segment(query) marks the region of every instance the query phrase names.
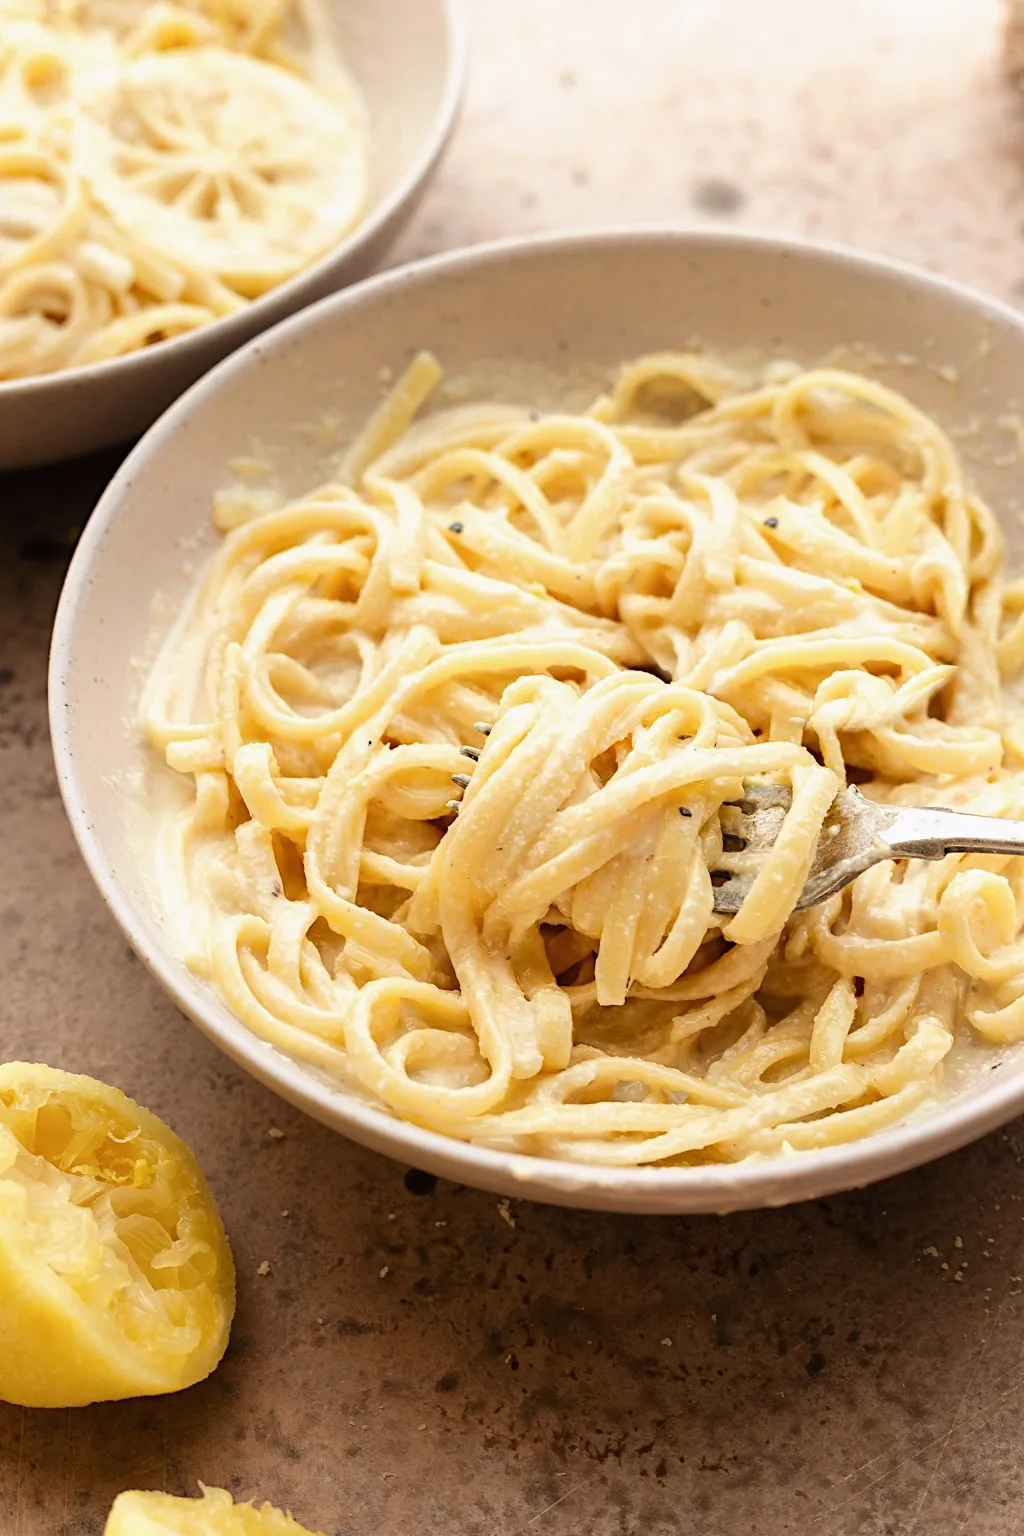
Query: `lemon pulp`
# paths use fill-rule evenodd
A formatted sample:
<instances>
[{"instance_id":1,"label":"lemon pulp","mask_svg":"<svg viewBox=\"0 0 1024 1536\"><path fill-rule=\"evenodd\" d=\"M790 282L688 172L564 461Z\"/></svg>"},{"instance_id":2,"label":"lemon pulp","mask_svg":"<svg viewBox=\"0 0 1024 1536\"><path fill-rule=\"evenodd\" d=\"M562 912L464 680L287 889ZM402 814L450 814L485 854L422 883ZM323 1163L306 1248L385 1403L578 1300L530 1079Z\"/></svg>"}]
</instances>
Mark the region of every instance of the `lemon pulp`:
<instances>
[{"instance_id":1,"label":"lemon pulp","mask_svg":"<svg viewBox=\"0 0 1024 1536\"><path fill-rule=\"evenodd\" d=\"M104 1536L315 1536L290 1516L268 1504L258 1508L250 1504L235 1505L226 1490L204 1487L201 1499L179 1498L161 1493L131 1491L121 1494L115 1502L105 1527Z\"/></svg>"},{"instance_id":2,"label":"lemon pulp","mask_svg":"<svg viewBox=\"0 0 1024 1536\"><path fill-rule=\"evenodd\" d=\"M224 1354L234 1308L234 1269L219 1213L192 1152L160 1121L117 1090L91 1079L32 1064L0 1064L0 1399L29 1406L73 1406L101 1400L176 1390L206 1377Z\"/></svg>"}]
</instances>

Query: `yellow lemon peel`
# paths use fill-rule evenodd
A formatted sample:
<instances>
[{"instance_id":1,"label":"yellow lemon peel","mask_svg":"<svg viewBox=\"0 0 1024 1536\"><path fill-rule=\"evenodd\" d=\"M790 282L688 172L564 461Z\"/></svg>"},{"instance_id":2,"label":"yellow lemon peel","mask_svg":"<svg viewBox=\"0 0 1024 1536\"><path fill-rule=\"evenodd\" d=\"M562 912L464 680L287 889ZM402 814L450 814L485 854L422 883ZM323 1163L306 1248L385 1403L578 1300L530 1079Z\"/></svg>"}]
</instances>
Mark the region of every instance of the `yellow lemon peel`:
<instances>
[{"instance_id":1,"label":"yellow lemon peel","mask_svg":"<svg viewBox=\"0 0 1024 1536\"><path fill-rule=\"evenodd\" d=\"M321 1536L308 1530L287 1514L266 1503L258 1508L249 1503L235 1505L225 1490L204 1487L200 1499L174 1497L163 1493L133 1491L122 1493L112 1507L103 1536Z\"/></svg>"},{"instance_id":2,"label":"yellow lemon peel","mask_svg":"<svg viewBox=\"0 0 1024 1536\"><path fill-rule=\"evenodd\" d=\"M0 1399L30 1407L65 1407L182 1389L206 1377L218 1365L227 1343L235 1302L234 1265L216 1205L192 1151L162 1122L112 1086L46 1066L16 1062L0 1065Z\"/></svg>"}]
</instances>

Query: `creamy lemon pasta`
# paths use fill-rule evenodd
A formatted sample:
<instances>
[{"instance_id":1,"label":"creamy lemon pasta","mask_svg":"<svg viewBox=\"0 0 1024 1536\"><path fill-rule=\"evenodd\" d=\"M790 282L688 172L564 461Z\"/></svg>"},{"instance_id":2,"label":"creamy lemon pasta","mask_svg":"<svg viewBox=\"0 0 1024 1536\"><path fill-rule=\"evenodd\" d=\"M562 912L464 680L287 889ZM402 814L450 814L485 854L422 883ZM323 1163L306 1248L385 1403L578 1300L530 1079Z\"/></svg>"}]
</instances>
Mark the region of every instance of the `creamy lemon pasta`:
<instances>
[{"instance_id":1,"label":"creamy lemon pasta","mask_svg":"<svg viewBox=\"0 0 1024 1536\"><path fill-rule=\"evenodd\" d=\"M218 495L213 516L225 539L153 671L142 706L148 739L195 790L164 826L158 861L163 903L191 964L259 1037L422 1126L493 1147L614 1165L732 1160L844 1142L895 1122L941 1091L943 1065L958 1035L1003 1044L1024 1038L1023 860L954 855L937 864L884 862L819 907L793 914L826 812L848 779L876 798L1024 817L1024 732L1002 684L1024 662L1024 585L1004 583L999 527L965 480L950 438L906 399L854 373L776 369L753 387L695 355L639 358L581 415L486 404L420 413L441 378L433 357L417 357L326 483L292 501L238 483ZM758 780L788 785L793 799L777 843L737 914L714 914L714 878L723 849L722 809Z\"/></svg>"},{"instance_id":2,"label":"creamy lemon pasta","mask_svg":"<svg viewBox=\"0 0 1024 1536\"><path fill-rule=\"evenodd\" d=\"M0 381L110 360L230 315L309 265L352 227L362 211L366 188L366 146L362 107L333 52L318 0L0 0Z\"/></svg>"}]
</instances>

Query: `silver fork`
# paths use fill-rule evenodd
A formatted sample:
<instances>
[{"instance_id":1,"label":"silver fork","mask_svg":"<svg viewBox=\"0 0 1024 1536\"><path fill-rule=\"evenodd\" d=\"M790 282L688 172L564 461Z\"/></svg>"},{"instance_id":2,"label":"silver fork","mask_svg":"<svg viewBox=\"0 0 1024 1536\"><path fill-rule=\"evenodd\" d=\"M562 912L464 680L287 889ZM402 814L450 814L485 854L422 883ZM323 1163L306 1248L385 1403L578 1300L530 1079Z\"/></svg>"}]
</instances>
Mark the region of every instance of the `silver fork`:
<instances>
[{"instance_id":1,"label":"silver fork","mask_svg":"<svg viewBox=\"0 0 1024 1536\"><path fill-rule=\"evenodd\" d=\"M972 853L1024 855L1024 823L939 808L907 807L876 803L852 787L840 791L826 816L812 865L794 910L800 911L821 903L875 864L890 859L938 860L950 853ZM788 787L769 783L745 784L743 799L722 807L723 851L719 869L712 873L715 913L732 914L738 911L776 838L791 804L792 794Z\"/></svg>"},{"instance_id":2,"label":"silver fork","mask_svg":"<svg viewBox=\"0 0 1024 1536\"><path fill-rule=\"evenodd\" d=\"M794 910L801 911L825 901L875 864L890 859L938 860L950 853L971 853L1024 855L1024 823L940 808L894 806L870 801L853 786L839 791L824 821L813 862ZM737 913L778 836L792 800L792 791L784 785L746 782L742 799L722 806L723 853L712 876L715 912L723 916ZM481 749L463 746L460 753L473 763L481 756ZM469 785L470 775L452 774L453 781L462 791ZM478 723L473 728L486 738L492 727ZM460 801L451 800L448 807L457 814Z\"/></svg>"}]
</instances>

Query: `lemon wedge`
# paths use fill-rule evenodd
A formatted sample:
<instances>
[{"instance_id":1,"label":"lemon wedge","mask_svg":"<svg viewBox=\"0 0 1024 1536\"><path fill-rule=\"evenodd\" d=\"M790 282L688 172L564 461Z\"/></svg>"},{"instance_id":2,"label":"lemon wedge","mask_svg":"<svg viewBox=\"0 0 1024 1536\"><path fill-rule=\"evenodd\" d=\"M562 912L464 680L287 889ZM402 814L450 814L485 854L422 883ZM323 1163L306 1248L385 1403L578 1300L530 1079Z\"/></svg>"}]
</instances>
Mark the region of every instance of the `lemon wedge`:
<instances>
[{"instance_id":1,"label":"lemon wedge","mask_svg":"<svg viewBox=\"0 0 1024 1536\"><path fill-rule=\"evenodd\" d=\"M245 297L254 298L298 272L345 234L362 211L366 190L365 140L354 101L326 97L300 78L275 65L210 45L145 55L96 73L81 86L84 111L76 122L72 160L90 184L94 196L120 227L189 270L211 273Z\"/></svg>"},{"instance_id":2,"label":"lemon wedge","mask_svg":"<svg viewBox=\"0 0 1024 1536\"><path fill-rule=\"evenodd\" d=\"M316 1536L288 1515L268 1504L258 1508L249 1503L235 1505L227 1491L204 1487L201 1499L179 1498L160 1493L131 1491L120 1494L112 1507L103 1536Z\"/></svg>"},{"instance_id":3,"label":"lemon wedge","mask_svg":"<svg viewBox=\"0 0 1024 1536\"><path fill-rule=\"evenodd\" d=\"M191 1150L158 1119L113 1087L41 1064L0 1064L0 1399L28 1407L64 1407L182 1389L208 1376L224 1354L234 1309L234 1265L216 1205Z\"/></svg>"}]
</instances>

